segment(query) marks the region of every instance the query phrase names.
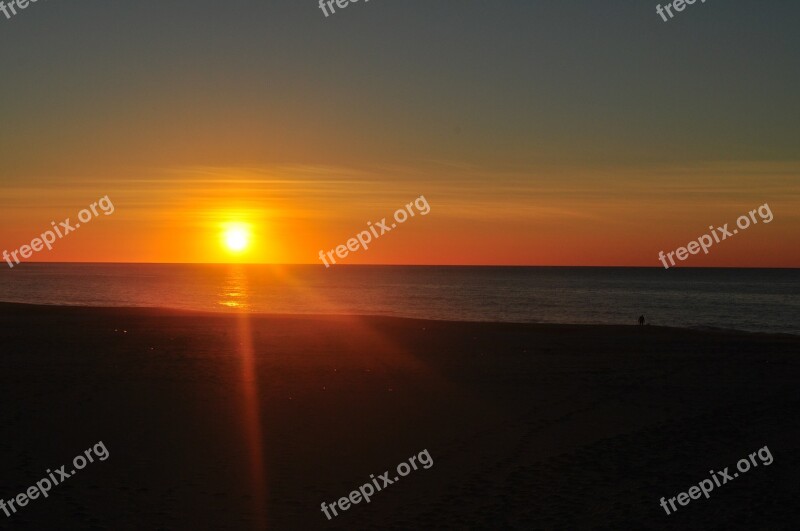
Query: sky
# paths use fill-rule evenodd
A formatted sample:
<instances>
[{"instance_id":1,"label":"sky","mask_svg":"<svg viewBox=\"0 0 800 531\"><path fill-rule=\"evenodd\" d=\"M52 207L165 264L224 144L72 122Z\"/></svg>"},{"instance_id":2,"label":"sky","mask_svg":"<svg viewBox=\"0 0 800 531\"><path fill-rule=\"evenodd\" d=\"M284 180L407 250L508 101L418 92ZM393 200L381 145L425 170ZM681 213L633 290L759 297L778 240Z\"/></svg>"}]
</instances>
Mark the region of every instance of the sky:
<instances>
[{"instance_id":1,"label":"sky","mask_svg":"<svg viewBox=\"0 0 800 531\"><path fill-rule=\"evenodd\" d=\"M92 0L61 2L41 0L9 19L0 14L0 248L12 251L106 195L116 208L30 258L37 261L319 263L318 252L331 250L422 195L432 208L339 263L413 264L661 266L657 253L672 251L767 202L774 216L772 223L760 223L680 265L696 267L800 267L800 33L796 28L800 7L796 0L696 2L665 23L656 13L657 2L637 0L500 0L377 0L358 2L325 17L315 0L146 1ZM238 254L223 246L221 230L230 221L247 224L251 246Z\"/></svg>"}]
</instances>

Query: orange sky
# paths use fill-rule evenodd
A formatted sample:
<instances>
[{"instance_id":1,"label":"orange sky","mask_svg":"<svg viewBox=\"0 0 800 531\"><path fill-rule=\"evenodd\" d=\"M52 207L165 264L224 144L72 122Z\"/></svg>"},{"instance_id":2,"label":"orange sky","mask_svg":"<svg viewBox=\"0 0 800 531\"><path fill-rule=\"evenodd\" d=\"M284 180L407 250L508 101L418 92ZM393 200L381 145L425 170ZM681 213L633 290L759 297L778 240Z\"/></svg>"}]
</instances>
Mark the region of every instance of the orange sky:
<instances>
[{"instance_id":1,"label":"orange sky","mask_svg":"<svg viewBox=\"0 0 800 531\"><path fill-rule=\"evenodd\" d=\"M373 242L368 250L351 253L341 264L499 264L522 265L620 265L659 266L657 252L674 250L707 232L709 225L734 224L737 217L767 202L775 216L770 224L761 223L713 247L709 255L692 256L683 266L800 267L800 208L796 165L754 163L708 165L679 168L566 169L562 166L492 171L473 166L428 162L414 167L370 167L354 168L317 166L231 167L178 167L128 172L112 180L71 178L68 190L47 182L5 188L6 204L1 213L3 249L14 250L50 227L50 221L76 220L78 211L107 194L115 206L114 214L97 218L54 244L53 250L36 253L31 261L318 263L318 251L332 249L403 206L423 194L432 208L427 216L417 216ZM221 242L222 225L227 222L245 222L253 228L251 248L235 256Z\"/></svg>"},{"instance_id":2,"label":"orange sky","mask_svg":"<svg viewBox=\"0 0 800 531\"><path fill-rule=\"evenodd\" d=\"M3 24L0 142L0 250L13 251L100 198L109 195L116 213L95 220L30 259L39 261L320 263L318 253L338 246L422 194L430 202L431 214L414 218L339 263L428 264L609 265L661 267L657 253L671 251L767 202L775 220L755 226L680 265L800 267L800 181L798 101L800 34L795 27L800 5L796 2L760 3L758 18L746 3L727 2L665 24L646 3L558 2L460 2L388 2L325 19L313 2L249 2L228 10L219 2L195 0L189 9L179 3L161 2L157 14L144 2L50 3ZM222 225L229 222L249 223L254 236L248 252L233 256L221 244Z\"/></svg>"}]
</instances>

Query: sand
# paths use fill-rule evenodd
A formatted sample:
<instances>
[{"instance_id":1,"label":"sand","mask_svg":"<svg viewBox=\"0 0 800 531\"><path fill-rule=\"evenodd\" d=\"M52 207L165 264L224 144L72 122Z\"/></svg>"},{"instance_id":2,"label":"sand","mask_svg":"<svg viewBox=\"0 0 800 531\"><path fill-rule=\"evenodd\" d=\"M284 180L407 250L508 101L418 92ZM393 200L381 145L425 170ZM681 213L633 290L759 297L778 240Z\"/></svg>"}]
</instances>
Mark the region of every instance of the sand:
<instances>
[{"instance_id":1,"label":"sand","mask_svg":"<svg viewBox=\"0 0 800 531\"><path fill-rule=\"evenodd\" d=\"M69 308L0 304L0 498L8 500L63 464L102 439L111 456L91 464L8 518L0 512L0 529L198 530L202 529L798 529L796 499L800 491L799 338L714 330L696 331L647 326L590 326L441 322L373 317L240 316L140 309ZM658 501L687 489L767 444L775 462L755 468L667 517ZM387 470L396 477L395 465L427 449L434 466L417 470L328 522L319 504L337 500Z\"/></svg>"}]
</instances>

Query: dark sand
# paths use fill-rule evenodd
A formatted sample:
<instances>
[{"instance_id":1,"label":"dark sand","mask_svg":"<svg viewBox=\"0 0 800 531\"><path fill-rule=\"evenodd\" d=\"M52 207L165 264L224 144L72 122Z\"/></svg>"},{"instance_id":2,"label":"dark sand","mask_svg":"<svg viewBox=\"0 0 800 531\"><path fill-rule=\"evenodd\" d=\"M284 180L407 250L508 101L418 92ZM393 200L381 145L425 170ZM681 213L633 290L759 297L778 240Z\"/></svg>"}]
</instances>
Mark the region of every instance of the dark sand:
<instances>
[{"instance_id":1,"label":"dark sand","mask_svg":"<svg viewBox=\"0 0 800 531\"><path fill-rule=\"evenodd\" d=\"M0 304L0 496L6 501L64 463L102 439L111 458L92 464L8 518L0 512L1 529L71 530L242 529L469 529L799 529L797 501L800 490L800 337L646 327L526 325L419 321L393 318L230 316L147 310L42 307ZM668 517L659 505L661 496L672 497L708 477L708 469L720 470L768 444L775 462L751 470ZM394 478L397 463L427 448L435 465L414 472L329 522L319 509L322 501L332 502L388 469Z\"/></svg>"}]
</instances>

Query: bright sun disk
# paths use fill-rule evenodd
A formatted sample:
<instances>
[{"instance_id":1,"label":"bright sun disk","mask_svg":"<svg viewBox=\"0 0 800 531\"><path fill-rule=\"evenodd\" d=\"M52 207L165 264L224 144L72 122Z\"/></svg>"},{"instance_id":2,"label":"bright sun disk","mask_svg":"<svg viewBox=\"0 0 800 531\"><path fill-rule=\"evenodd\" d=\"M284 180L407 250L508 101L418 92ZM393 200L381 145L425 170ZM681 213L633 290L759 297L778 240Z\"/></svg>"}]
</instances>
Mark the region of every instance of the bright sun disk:
<instances>
[{"instance_id":1,"label":"bright sun disk","mask_svg":"<svg viewBox=\"0 0 800 531\"><path fill-rule=\"evenodd\" d=\"M250 234L248 228L241 224L233 224L228 227L224 233L224 238L225 244L229 250L236 252L244 251L249 246Z\"/></svg>"}]
</instances>

